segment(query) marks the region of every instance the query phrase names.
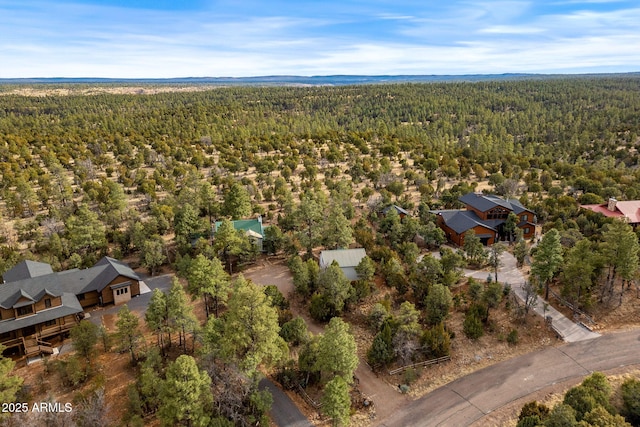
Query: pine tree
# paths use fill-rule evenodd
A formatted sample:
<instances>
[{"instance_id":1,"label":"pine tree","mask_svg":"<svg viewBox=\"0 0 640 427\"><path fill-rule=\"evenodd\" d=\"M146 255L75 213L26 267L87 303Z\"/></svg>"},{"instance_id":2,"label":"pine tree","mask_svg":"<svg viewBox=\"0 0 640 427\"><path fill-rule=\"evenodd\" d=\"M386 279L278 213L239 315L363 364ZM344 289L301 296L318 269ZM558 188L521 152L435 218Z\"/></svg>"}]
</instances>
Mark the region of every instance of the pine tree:
<instances>
[{"instance_id":1,"label":"pine tree","mask_svg":"<svg viewBox=\"0 0 640 427\"><path fill-rule=\"evenodd\" d=\"M246 218L250 216L252 212L252 208L250 196L245 187L236 182L232 184L224 196L224 200L222 208L222 213L234 220L239 219Z\"/></svg>"},{"instance_id":2,"label":"pine tree","mask_svg":"<svg viewBox=\"0 0 640 427\"><path fill-rule=\"evenodd\" d=\"M220 339L220 347L227 358L237 361L243 370L251 376L257 374L257 367L263 363L269 365L281 360L285 353L286 344L279 334L278 314L276 309L272 307L267 296L257 286L240 275L235 282L232 294L229 300L227 312L221 318L222 335Z\"/></svg>"},{"instance_id":3,"label":"pine tree","mask_svg":"<svg viewBox=\"0 0 640 427\"><path fill-rule=\"evenodd\" d=\"M391 329L388 322L379 333L375 336L371 346L367 353L367 361L371 366L375 368L379 365L385 366L394 359L394 355L392 338Z\"/></svg>"},{"instance_id":4,"label":"pine tree","mask_svg":"<svg viewBox=\"0 0 640 427\"><path fill-rule=\"evenodd\" d=\"M71 338L73 342L73 346L79 356L84 358L89 367L91 364L93 355L95 354L95 347L98 341L98 326L88 320L82 320L80 323L73 327L70 331Z\"/></svg>"},{"instance_id":5,"label":"pine tree","mask_svg":"<svg viewBox=\"0 0 640 427\"><path fill-rule=\"evenodd\" d=\"M168 366L165 379L160 390L160 406L158 414L163 426L187 425L195 427L199 426L204 427L208 425L213 401L210 388L211 384L211 379L206 372L200 371L193 356L181 355L173 363Z\"/></svg>"},{"instance_id":6,"label":"pine tree","mask_svg":"<svg viewBox=\"0 0 640 427\"><path fill-rule=\"evenodd\" d=\"M164 333L167 332L168 324L167 297L162 291L157 288L153 290L152 295L145 314L145 320L149 329L157 334L157 342L160 349L164 352Z\"/></svg>"},{"instance_id":7,"label":"pine tree","mask_svg":"<svg viewBox=\"0 0 640 427\"><path fill-rule=\"evenodd\" d=\"M425 299L425 307L427 322L431 325L436 325L444 321L448 315L452 305L452 298L450 290L442 284L436 284L431 285L428 295Z\"/></svg>"},{"instance_id":8,"label":"pine tree","mask_svg":"<svg viewBox=\"0 0 640 427\"><path fill-rule=\"evenodd\" d=\"M537 248L534 260L531 267L531 274L536 277L545 287L545 300L548 300L549 294L549 286L551 280L561 264L563 259L559 232L555 229L550 229L542 238Z\"/></svg>"},{"instance_id":9,"label":"pine tree","mask_svg":"<svg viewBox=\"0 0 640 427\"><path fill-rule=\"evenodd\" d=\"M358 364L357 347L354 337L349 331L349 325L337 316L331 319L319 341L316 365L316 370L326 373L330 377L337 376L342 376L345 381L351 383L353 379L353 375Z\"/></svg>"},{"instance_id":10,"label":"pine tree","mask_svg":"<svg viewBox=\"0 0 640 427\"><path fill-rule=\"evenodd\" d=\"M320 293L330 305L330 311L335 315L339 315L343 310L346 302L352 292L353 288L350 281L344 274L338 263L334 261L330 266L320 271L318 278L318 289Z\"/></svg>"},{"instance_id":11,"label":"pine tree","mask_svg":"<svg viewBox=\"0 0 640 427\"><path fill-rule=\"evenodd\" d=\"M23 379L12 374L12 371L15 365L14 361L1 355L5 348L1 343L0 345L0 402L14 402L17 393L20 389L23 383ZM0 413L0 421L4 418L5 414Z\"/></svg>"},{"instance_id":12,"label":"pine tree","mask_svg":"<svg viewBox=\"0 0 640 427\"><path fill-rule=\"evenodd\" d=\"M188 302L187 296L183 286L176 277L173 282L166 300L167 305L168 321L170 327L178 331L179 337L179 343L182 347L184 352L186 352L186 333L191 332L194 336L198 327L198 322L193 312L193 308Z\"/></svg>"},{"instance_id":13,"label":"pine tree","mask_svg":"<svg viewBox=\"0 0 640 427\"><path fill-rule=\"evenodd\" d=\"M218 317L220 304L226 303L231 287L229 276L224 270L222 264L218 258L208 259L200 253L190 264L187 272L188 284L188 290L194 296L203 298L207 319L209 316L209 297L213 300L214 315Z\"/></svg>"},{"instance_id":14,"label":"pine tree","mask_svg":"<svg viewBox=\"0 0 640 427\"><path fill-rule=\"evenodd\" d=\"M350 221L346 218L340 205L335 203L330 206L329 212L324 224L323 243L326 248L333 249L348 248L349 244L353 242L353 230Z\"/></svg>"},{"instance_id":15,"label":"pine tree","mask_svg":"<svg viewBox=\"0 0 640 427\"><path fill-rule=\"evenodd\" d=\"M130 354L132 363L137 362L137 357L136 353L139 346L139 342L142 336L139 326L139 320L137 316L129 310L128 306L124 304L119 311L116 323L117 332L116 334L119 340L121 350L127 350Z\"/></svg>"},{"instance_id":16,"label":"pine tree","mask_svg":"<svg viewBox=\"0 0 640 427\"><path fill-rule=\"evenodd\" d=\"M322 398L322 413L326 416L331 419L331 425L335 427L345 426L349 424L349 418L351 402L348 383L340 376L336 376L326 384Z\"/></svg>"}]
</instances>

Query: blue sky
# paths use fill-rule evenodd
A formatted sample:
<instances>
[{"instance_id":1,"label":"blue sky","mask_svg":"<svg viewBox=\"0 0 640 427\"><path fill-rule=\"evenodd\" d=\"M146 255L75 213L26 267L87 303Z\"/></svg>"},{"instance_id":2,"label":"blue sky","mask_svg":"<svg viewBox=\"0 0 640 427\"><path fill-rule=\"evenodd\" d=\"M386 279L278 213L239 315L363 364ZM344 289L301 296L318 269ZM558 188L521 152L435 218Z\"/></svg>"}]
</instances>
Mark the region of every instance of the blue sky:
<instances>
[{"instance_id":1,"label":"blue sky","mask_svg":"<svg viewBox=\"0 0 640 427\"><path fill-rule=\"evenodd\" d=\"M322 1L256 0L75 0L64 1L0 0L0 78L62 77L165 78L171 77L362 74L429 74L621 72L640 71L640 3L636 0L575 0L529 1L507 0L326 0Z\"/></svg>"}]
</instances>

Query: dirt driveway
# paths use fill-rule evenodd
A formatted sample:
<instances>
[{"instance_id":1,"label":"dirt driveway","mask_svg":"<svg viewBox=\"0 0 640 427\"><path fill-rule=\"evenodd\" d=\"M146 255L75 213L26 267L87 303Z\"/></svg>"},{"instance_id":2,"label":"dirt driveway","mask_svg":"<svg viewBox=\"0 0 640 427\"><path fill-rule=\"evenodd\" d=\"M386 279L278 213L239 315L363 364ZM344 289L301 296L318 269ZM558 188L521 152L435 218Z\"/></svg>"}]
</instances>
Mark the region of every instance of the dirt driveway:
<instances>
[{"instance_id":1,"label":"dirt driveway","mask_svg":"<svg viewBox=\"0 0 640 427\"><path fill-rule=\"evenodd\" d=\"M409 396L400 394L395 385L390 384L377 377L361 358L356 374L359 381L359 388L364 395L371 397L375 405L376 419L384 419L403 405L408 403L412 400ZM294 286L292 276L285 261L272 262L265 260L262 265L246 270L243 275L257 284L262 286L275 285L288 300L293 301ZM291 310L294 316L301 316L307 324L309 330L314 334L321 333L324 329L324 325L314 321L310 318L307 311L302 309L298 304L291 304Z\"/></svg>"}]
</instances>

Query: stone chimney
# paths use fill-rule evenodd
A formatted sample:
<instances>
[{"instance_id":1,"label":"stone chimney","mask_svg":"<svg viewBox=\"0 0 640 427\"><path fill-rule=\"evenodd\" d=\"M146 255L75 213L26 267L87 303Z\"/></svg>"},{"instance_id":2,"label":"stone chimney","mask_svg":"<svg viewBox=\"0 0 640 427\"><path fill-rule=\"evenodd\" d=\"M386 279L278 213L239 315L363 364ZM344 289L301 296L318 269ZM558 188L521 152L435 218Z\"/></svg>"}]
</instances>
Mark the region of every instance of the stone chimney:
<instances>
[{"instance_id":1,"label":"stone chimney","mask_svg":"<svg viewBox=\"0 0 640 427\"><path fill-rule=\"evenodd\" d=\"M616 211L616 207L617 201L615 198L611 197L610 199L609 197L607 208L608 210L613 212Z\"/></svg>"}]
</instances>

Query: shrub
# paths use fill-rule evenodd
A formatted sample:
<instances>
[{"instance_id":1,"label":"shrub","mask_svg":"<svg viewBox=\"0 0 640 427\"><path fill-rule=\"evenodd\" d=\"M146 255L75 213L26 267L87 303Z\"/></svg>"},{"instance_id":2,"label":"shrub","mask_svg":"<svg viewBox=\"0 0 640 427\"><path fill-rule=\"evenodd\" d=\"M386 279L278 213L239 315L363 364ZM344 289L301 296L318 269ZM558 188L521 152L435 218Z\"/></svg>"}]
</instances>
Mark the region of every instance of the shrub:
<instances>
[{"instance_id":1,"label":"shrub","mask_svg":"<svg viewBox=\"0 0 640 427\"><path fill-rule=\"evenodd\" d=\"M301 317L297 317L285 323L281 328L280 332L280 336L288 343L294 345L298 345L306 341L308 334L306 323L304 321Z\"/></svg>"},{"instance_id":2,"label":"shrub","mask_svg":"<svg viewBox=\"0 0 640 427\"><path fill-rule=\"evenodd\" d=\"M518 332L516 329L512 329L509 333L507 337L507 342L512 345L516 345L517 344L519 339Z\"/></svg>"},{"instance_id":3,"label":"shrub","mask_svg":"<svg viewBox=\"0 0 640 427\"><path fill-rule=\"evenodd\" d=\"M465 317L463 325L463 330L466 336L471 339L477 339L481 337L484 333L482 321L479 312L482 308L474 305L470 308Z\"/></svg>"},{"instance_id":4,"label":"shrub","mask_svg":"<svg viewBox=\"0 0 640 427\"><path fill-rule=\"evenodd\" d=\"M327 321L334 316L335 311L327 297L323 295L318 294L314 294L311 299L310 308L310 314L314 320L323 321Z\"/></svg>"},{"instance_id":5,"label":"shrub","mask_svg":"<svg viewBox=\"0 0 640 427\"><path fill-rule=\"evenodd\" d=\"M450 340L451 338L449 334L445 329L443 323L441 323L424 332L422 338L422 344L425 354L429 357L437 358L450 355Z\"/></svg>"},{"instance_id":6,"label":"shrub","mask_svg":"<svg viewBox=\"0 0 640 427\"><path fill-rule=\"evenodd\" d=\"M635 426L640 426L640 381L636 379L628 379L622 384L621 389L623 404L623 414L628 421Z\"/></svg>"}]
</instances>

